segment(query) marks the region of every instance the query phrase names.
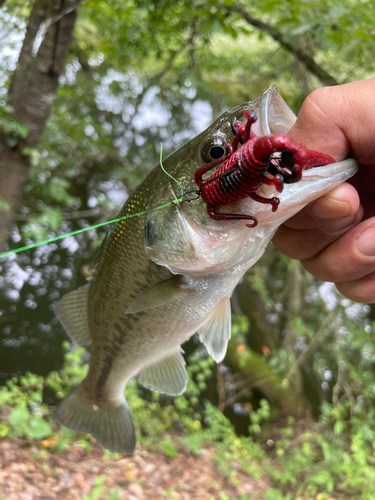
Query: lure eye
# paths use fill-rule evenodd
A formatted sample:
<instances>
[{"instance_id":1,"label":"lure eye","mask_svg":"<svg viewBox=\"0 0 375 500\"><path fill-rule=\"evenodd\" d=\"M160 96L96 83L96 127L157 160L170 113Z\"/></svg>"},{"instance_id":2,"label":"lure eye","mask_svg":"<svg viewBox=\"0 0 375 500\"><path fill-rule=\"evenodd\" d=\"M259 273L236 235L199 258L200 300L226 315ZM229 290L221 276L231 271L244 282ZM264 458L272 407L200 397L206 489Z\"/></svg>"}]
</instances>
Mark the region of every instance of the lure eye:
<instances>
[{"instance_id":1,"label":"lure eye","mask_svg":"<svg viewBox=\"0 0 375 500\"><path fill-rule=\"evenodd\" d=\"M211 141L205 145L201 151L201 156L202 160L206 163L209 163L215 160L217 160L225 156L228 152L227 148L224 147L222 143L217 141L213 142Z\"/></svg>"}]
</instances>

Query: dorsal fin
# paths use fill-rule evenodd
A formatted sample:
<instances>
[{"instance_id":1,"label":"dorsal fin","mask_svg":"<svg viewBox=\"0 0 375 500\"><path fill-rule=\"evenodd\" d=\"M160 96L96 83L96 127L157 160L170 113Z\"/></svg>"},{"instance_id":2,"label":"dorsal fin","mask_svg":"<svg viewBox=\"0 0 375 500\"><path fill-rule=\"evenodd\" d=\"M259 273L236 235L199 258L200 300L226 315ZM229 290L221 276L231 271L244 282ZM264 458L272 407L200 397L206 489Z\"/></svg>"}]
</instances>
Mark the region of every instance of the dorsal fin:
<instances>
[{"instance_id":1,"label":"dorsal fin","mask_svg":"<svg viewBox=\"0 0 375 500\"><path fill-rule=\"evenodd\" d=\"M80 346L87 347L91 344L88 321L88 297L89 285L86 285L67 294L58 301L55 308L55 314L70 337Z\"/></svg>"},{"instance_id":2,"label":"dorsal fin","mask_svg":"<svg viewBox=\"0 0 375 500\"><path fill-rule=\"evenodd\" d=\"M203 325L198 330L200 340L203 342L209 354L213 357L216 362L219 362L223 360L225 356L227 348L227 344L231 335L231 318L230 299L227 297L220 302L211 313Z\"/></svg>"}]
</instances>

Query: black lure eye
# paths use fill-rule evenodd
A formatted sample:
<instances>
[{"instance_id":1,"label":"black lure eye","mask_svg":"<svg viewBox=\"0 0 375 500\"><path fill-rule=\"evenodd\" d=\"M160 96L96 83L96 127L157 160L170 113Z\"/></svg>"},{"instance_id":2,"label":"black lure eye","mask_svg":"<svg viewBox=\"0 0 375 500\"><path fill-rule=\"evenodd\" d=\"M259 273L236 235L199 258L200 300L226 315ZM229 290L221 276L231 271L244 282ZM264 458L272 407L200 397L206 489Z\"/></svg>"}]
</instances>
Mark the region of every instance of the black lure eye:
<instances>
[{"instance_id":1,"label":"black lure eye","mask_svg":"<svg viewBox=\"0 0 375 500\"><path fill-rule=\"evenodd\" d=\"M205 145L201 151L201 157L202 159L205 163L209 163L215 160L217 160L225 156L228 152L228 151L220 142L216 141L211 141Z\"/></svg>"}]
</instances>

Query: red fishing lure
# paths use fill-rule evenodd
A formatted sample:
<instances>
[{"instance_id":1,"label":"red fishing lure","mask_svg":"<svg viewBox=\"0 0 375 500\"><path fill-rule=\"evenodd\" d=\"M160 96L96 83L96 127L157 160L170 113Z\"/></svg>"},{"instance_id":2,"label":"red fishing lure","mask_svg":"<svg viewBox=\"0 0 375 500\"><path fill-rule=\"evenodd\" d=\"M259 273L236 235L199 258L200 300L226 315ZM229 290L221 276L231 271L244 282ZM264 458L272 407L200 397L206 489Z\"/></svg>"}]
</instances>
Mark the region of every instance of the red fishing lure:
<instances>
[{"instance_id":1,"label":"red fishing lure","mask_svg":"<svg viewBox=\"0 0 375 500\"><path fill-rule=\"evenodd\" d=\"M236 120L232 123L236 133L232 144L223 146L230 149L230 153L199 168L195 174L195 180L199 188L200 195L207 204L208 213L214 220L253 220L252 224L246 225L251 228L255 227L258 223L256 217L250 215L236 214L223 214L216 211L216 206L232 203L248 196L257 202L271 204L273 212L277 210L280 201L277 197L265 198L256 193L262 184L274 185L278 193L282 192L284 183L298 182L302 176L302 170L336 162L333 158L322 153L308 150L300 144L284 134L279 134L257 137L251 130L251 126L257 119L257 115L245 110L246 124ZM202 176L210 170L223 163L210 177L203 180ZM242 145L238 147L241 141Z\"/></svg>"}]
</instances>

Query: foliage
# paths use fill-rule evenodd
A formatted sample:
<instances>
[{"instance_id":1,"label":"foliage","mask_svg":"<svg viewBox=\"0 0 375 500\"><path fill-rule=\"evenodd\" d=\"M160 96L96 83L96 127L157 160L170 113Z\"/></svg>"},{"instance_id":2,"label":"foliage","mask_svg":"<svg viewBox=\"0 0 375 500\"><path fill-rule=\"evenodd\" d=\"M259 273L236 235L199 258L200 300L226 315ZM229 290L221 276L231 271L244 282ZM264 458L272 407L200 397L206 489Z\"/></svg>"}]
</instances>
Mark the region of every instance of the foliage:
<instances>
[{"instance_id":1,"label":"foliage","mask_svg":"<svg viewBox=\"0 0 375 500\"><path fill-rule=\"evenodd\" d=\"M103 497L104 492L108 500L120 500L120 488L117 488L109 490L104 490L103 484L106 478L107 477L103 474L96 477L94 481L94 486L91 493L88 495L84 494L81 500L99 500Z\"/></svg>"},{"instance_id":2,"label":"foliage","mask_svg":"<svg viewBox=\"0 0 375 500\"><path fill-rule=\"evenodd\" d=\"M216 443L214 458L222 472L235 484L239 481L236 470L240 469L255 478L260 479L266 473L273 486L264 497L270 500L290 500L297 497L305 500L328 499L329 494L334 497L370 500L375 494L373 448L375 423L374 398L375 376L368 371L366 365L374 363L368 346L364 349L358 340L361 336L367 338L369 334L359 326L351 323L350 336L356 336L358 348L366 353L367 358L357 370L347 361L347 376L350 372L352 392L356 386L363 389L362 395L347 399L343 391L335 404L324 402L319 422L314 423L311 419L299 420L289 417L286 424L277 427L277 435L269 429L258 442L251 437L237 436L231 422L207 400L201 409L199 403L205 385L197 386L208 380L212 373L207 369L212 362L196 353L189 361L189 386L186 394L175 399L173 403L154 393L150 401L141 396L140 388L134 380L127 388L127 396L141 443L145 446L162 451L172 459L180 452L182 446L186 446L194 453L198 453L206 445ZM46 379L30 374L9 381L0 389L0 403L2 418L0 429L2 436L22 436L32 440L41 440L41 446L52 451L61 449L76 440L90 449L92 442L90 436L76 436L74 432L64 429L58 430L51 421L47 408L42 402L42 391L47 387L53 388L61 398L86 375L85 351L81 348L73 350L69 348L66 354L64 369L59 372L52 372ZM270 406L263 400L258 410L250 413L250 430L254 432L254 426L266 427L270 417ZM101 491L100 475L88 499L100 498ZM197 381L197 373L205 373L204 377ZM117 493L113 491L111 495L115 498ZM177 428L183 436L176 434ZM349 354L355 358L354 351Z\"/></svg>"}]
</instances>

